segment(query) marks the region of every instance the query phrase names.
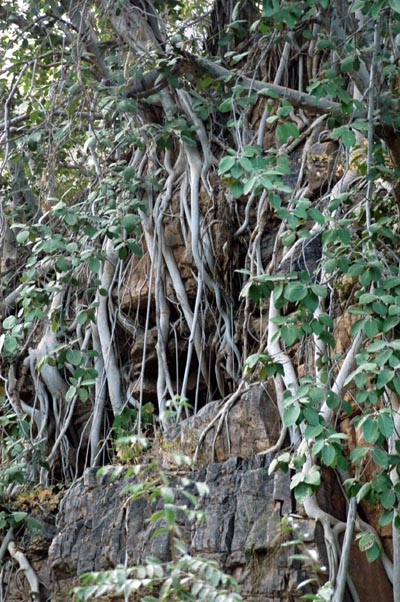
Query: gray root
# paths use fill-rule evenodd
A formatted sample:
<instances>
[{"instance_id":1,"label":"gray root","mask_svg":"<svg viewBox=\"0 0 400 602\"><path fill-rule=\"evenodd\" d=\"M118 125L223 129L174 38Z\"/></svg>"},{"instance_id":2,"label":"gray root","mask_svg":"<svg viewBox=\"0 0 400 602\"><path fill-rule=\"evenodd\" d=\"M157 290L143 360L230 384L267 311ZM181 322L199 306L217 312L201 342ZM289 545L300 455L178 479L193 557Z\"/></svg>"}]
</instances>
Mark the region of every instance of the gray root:
<instances>
[{"instance_id":1,"label":"gray root","mask_svg":"<svg viewBox=\"0 0 400 602\"><path fill-rule=\"evenodd\" d=\"M17 561L21 569L24 573L30 587L30 593L32 602L40 602L40 596L39 581L38 577L36 573L33 569L26 556L22 551L18 549L13 539L8 543L7 549L11 557Z\"/></svg>"}]
</instances>

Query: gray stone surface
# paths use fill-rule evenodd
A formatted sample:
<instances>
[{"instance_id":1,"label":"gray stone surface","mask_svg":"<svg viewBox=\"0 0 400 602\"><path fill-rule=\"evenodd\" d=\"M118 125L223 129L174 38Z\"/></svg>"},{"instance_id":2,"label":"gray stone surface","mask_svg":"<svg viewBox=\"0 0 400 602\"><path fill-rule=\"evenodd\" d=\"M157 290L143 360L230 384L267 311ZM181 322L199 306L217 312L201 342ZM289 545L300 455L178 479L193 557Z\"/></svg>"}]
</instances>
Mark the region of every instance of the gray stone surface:
<instances>
[{"instance_id":1,"label":"gray stone surface","mask_svg":"<svg viewBox=\"0 0 400 602\"><path fill-rule=\"evenodd\" d=\"M281 520L274 497L279 493L283 508L289 508L292 503L287 483L274 484L274 475L267 475L271 456L261 455L248 458L232 457L222 463L212 463L184 476L196 482L206 482L210 493L200 502L205 514L204 521L191 525L180 517L183 532L192 553L217 560L223 568L237 579L245 602L293 602L301 597L296 585L304 579L313 575L309 564L291 558L294 553L312 548L319 554L320 565L325 563L322 541L322 530L311 521L297 515ZM131 564L139 562L149 555L165 560L169 559L169 543L166 534L152 538L151 533L161 525L146 521L157 507L158 501L149 502L144 496L132 500L124 491L127 485L136 481L119 478L113 481L109 476L99 477L89 469L63 496L56 515L55 525L49 521L42 535L25 542L24 551L41 578L43 589L43 602L61 602L74 599L70 591L82 573L110 569L126 561ZM356 566L350 568L363 576L362 602L375 602L379 599L390 601L390 589L378 561L368 568L365 557L355 554ZM25 581L21 574L17 579L14 571L7 602L26 602L29 598ZM306 546L296 550L294 546L281 545L294 538L306 542ZM171 471L171 484L178 483L180 477ZM293 531L282 528L291 523ZM105 602L112 598L97 598Z\"/></svg>"},{"instance_id":2,"label":"gray stone surface","mask_svg":"<svg viewBox=\"0 0 400 602\"><path fill-rule=\"evenodd\" d=\"M192 553L217 559L228 572L233 573L240 583L244 599L249 602L268 602L293 599L299 595L293 592L287 598L288 586L298 582L298 569L289 558L289 550L280 545L289 535L282 534L279 527L280 518L274 510L273 490L274 486L273 476L267 475L271 457L264 455L246 459L233 457L222 463L214 463L187 475L190 479L207 483L211 493L200 502L206 518L194 526L186 525L186 537ZM154 509L143 497L132 501L122 492L127 483L122 479L112 483L108 478L100 478L96 484L86 476L74 485L63 498L56 524L57 532L49 548L48 560L51 571L49 589L52 593L51 601L60 600L74 583L77 575L87 571L110 569L127 560L131 563L138 562L148 554L167 560L169 556L168 538L164 536L150 537L157 524L145 522ZM312 531L313 526L304 521ZM90 487L84 486L89 481Z\"/></svg>"}]
</instances>

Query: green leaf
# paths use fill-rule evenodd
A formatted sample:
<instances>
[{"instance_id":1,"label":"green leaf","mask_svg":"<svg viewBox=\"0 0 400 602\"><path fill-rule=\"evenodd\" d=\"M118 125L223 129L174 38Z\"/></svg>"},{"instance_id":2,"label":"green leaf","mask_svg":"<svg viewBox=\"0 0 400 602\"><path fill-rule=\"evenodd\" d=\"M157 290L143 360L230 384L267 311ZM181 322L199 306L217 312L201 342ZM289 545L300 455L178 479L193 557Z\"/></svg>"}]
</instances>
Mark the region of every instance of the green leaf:
<instances>
[{"instance_id":1,"label":"green leaf","mask_svg":"<svg viewBox=\"0 0 400 602\"><path fill-rule=\"evenodd\" d=\"M348 246L350 242L351 238L351 234L349 230L344 228L337 228L335 232L336 236L340 241L343 245Z\"/></svg>"},{"instance_id":2,"label":"green leaf","mask_svg":"<svg viewBox=\"0 0 400 602\"><path fill-rule=\"evenodd\" d=\"M257 181L257 177L256 176L252 176L247 180L245 181L243 189L243 193L247 195L254 187Z\"/></svg>"},{"instance_id":3,"label":"green leaf","mask_svg":"<svg viewBox=\"0 0 400 602\"><path fill-rule=\"evenodd\" d=\"M365 440L369 443L375 443L378 438L380 433L377 419L370 417L368 417L363 424L363 433Z\"/></svg>"},{"instance_id":4,"label":"green leaf","mask_svg":"<svg viewBox=\"0 0 400 602\"><path fill-rule=\"evenodd\" d=\"M371 353L379 351L386 348L388 344L386 341L380 340L376 340L367 347L368 354L369 353Z\"/></svg>"},{"instance_id":5,"label":"green leaf","mask_svg":"<svg viewBox=\"0 0 400 602\"><path fill-rule=\"evenodd\" d=\"M387 525L392 522L394 514L394 512L392 511L384 510L381 515L379 519L379 524L382 528L383 527Z\"/></svg>"},{"instance_id":6,"label":"green leaf","mask_svg":"<svg viewBox=\"0 0 400 602\"><path fill-rule=\"evenodd\" d=\"M367 454L371 451L369 447L362 446L358 446L358 447L353 448L350 453L350 460L354 463L360 462L360 461L364 459Z\"/></svg>"},{"instance_id":7,"label":"green leaf","mask_svg":"<svg viewBox=\"0 0 400 602\"><path fill-rule=\"evenodd\" d=\"M118 257L120 260L124 260L128 255L128 250L127 246L123 245L118 247Z\"/></svg>"},{"instance_id":8,"label":"green leaf","mask_svg":"<svg viewBox=\"0 0 400 602\"><path fill-rule=\"evenodd\" d=\"M311 287L312 292L316 295L321 298L326 298L326 297L328 293L327 288L321 285L316 284L312 284Z\"/></svg>"},{"instance_id":9,"label":"green leaf","mask_svg":"<svg viewBox=\"0 0 400 602\"><path fill-rule=\"evenodd\" d=\"M57 259L55 263L55 268L58 273L67 272L71 267L71 263L64 258L63 257L58 259Z\"/></svg>"},{"instance_id":10,"label":"green leaf","mask_svg":"<svg viewBox=\"0 0 400 602\"><path fill-rule=\"evenodd\" d=\"M393 354L393 349L389 348L387 348L376 354L375 361L378 367L384 367L388 362L392 356Z\"/></svg>"},{"instance_id":11,"label":"green leaf","mask_svg":"<svg viewBox=\"0 0 400 602\"><path fill-rule=\"evenodd\" d=\"M377 447L373 449L372 453L372 457L374 461L375 461L377 465L383 468L387 468L389 465L389 454L385 451Z\"/></svg>"},{"instance_id":12,"label":"green leaf","mask_svg":"<svg viewBox=\"0 0 400 602\"><path fill-rule=\"evenodd\" d=\"M381 553L381 549L377 543L375 543L372 547L367 549L366 551L366 555L368 562L372 563L373 562L377 559L378 559Z\"/></svg>"},{"instance_id":13,"label":"green leaf","mask_svg":"<svg viewBox=\"0 0 400 602\"><path fill-rule=\"evenodd\" d=\"M334 466L336 459L336 450L334 446L330 444L326 444L322 449L322 459L327 466Z\"/></svg>"},{"instance_id":14,"label":"green leaf","mask_svg":"<svg viewBox=\"0 0 400 602\"><path fill-rule=\"evenodd\" d=\"M128 234L132 233L136 228L138 224L138 216L134 214L127 214L121 218L121 224Z\"/></svg>"},{"instance_id":15,"label":"green leaf","mask_svg":"<svg viewBox=\"0 0 400 602\"><path fill-rule=\"evenodd\" d=\"M282 236L281 241L283 246L287 247L292 245L296 239L296 234L292 232L285 232Z\"/></svg>"},{"instance_id":16,"label":"green leaf","mask_svg":"<svg viewBox=\"0 0 400 602\"><path fill-rule=\"evenodd\" d=\"M389 0L389 4L393 11L396 13L400 14L400 0Z\"/></svg>"},{"instance_id":17,"label":"green leaf","mask_svg":"<svg viewBox=\"0 0 400 602\"><path fill-rule=\"evenodd\" d=\"M383 317L387 315L388 307L383 303L379 301L380 302L377 302L373 303L372 308L378 315ZM368 281L368 285L372 279L371 277ZM361 276L360 281L362 285L361 281L363 276ZM370 271L368 269L364 274Z\"/></svg>"},{"instance_id":18,"label":"green leaf","mask_svg":"<svg viewBox=\"0 0 400 602\"><path fill-rule=\"evenodd\" d=\"M362 319L358 320L351 325L350 332L351 336L353 336L353 337L364 328L366 321L366 319Z\"/></svg>"},{"instance_id":19,"label":"green leaf","mask_svg":"<svg viewBox=\"0 0 400 602\"><path fill-rule=\"evenodd\" d=\"M5 337L4 344L4 349L10 353L14 352L17 348L18 344L18 341L16 337L10 335Z\"/></svg>"},{"instance_id":20,"label":"green leaf","mask_svg":"<svg viewBox=\"0 0 400 602\"><path fill-rule=\"evenodd\" d=\"M304 419L309 425L316 426L320 424L320 415L316 408L315 408L311 406L305 406L303 410L303 413Z\"/></svg>"},{"instance_id":21,"label":"green leaf","mask_svg":"<svg viewBox=\"0 0 400 602\"><path fill-rule=\"evenodd\" d=\"M123 171L123 177L125 181L129 181L136 177L136 173L137 173L135 168L132 166L127 166Z\"/></svg>"},{"instance_id":22,"label":"green leaf","mask_svg":"<svg viewBox=\"0 0 400 602\"><path fill-rule=\"evenodd\" d=\"M382 328L382 332L386 333L400 323L400 315L394 315L390 316L384 320Z\"/></svg>"},{"instance_id":23,"label":"green leaf","mask_svg":"<svg viewBox=\"0 0 400 602\"><path fill-rule=\"evenodd\" d=\"M298 282L291 282L285 287L284 294L284 298L289 301L293 302L297 302L303 300L307 295L307 288L305 284L297 281Z\"/></svg>"},{"instance_id":24,"label":"green leaf","mask_svg":"<svg viewBox=\"0 0 400 602\"><path fill-rule=\"evenodd\" d=\"M341 402L340 397L332 391L329 391L327 395L326 402L328 407L332 409L338 408Z\"/></svg>"},{"instance_id":25,"label":"green leaf","mask_svg":"<svg viewBox=\"0 0 400 602\"><path fill-rule=\"evenodd\" d=\"M15 511L17 512L13 512L11 516L15 523L18 523L25 519L27 516L27 512L19 511Z\"/></svg>"},{"instance_id":26,"label":"green leaf","mask_svg":"<svg viewBox=\"0 0 400 602\"><path fill-rule=\"evenodd\" d=\"M319 468L316 466L312 466L310 470L306 473L304 474L304 478L305 482L311 485L315 488L319 486L321 482L321 474Z\"/></svg>"},{"instance_id":27,"label":"green leaf","mask_svg":"<svg viewBox=\"0 0 400 602\"><path fill-rule=\"evenodd\" d=\"M98 273L100 270L101 265L100 260L96 257L91 257L88 261L88 266L91 272L96 273Z\"/></svg>"},{"instance_id":28,"label":"green leaf","mask_svg":"<svg viewBox=\"0 0 400 602\"><path fill-rule=\"evenodd\" d=\"M390 509L395 506L397 498L396 495L393 490L388 490L383 492L380 496L380 501L382 505L385 509Z\"/></svg>"},{"instance_id":29,"label":"green leaf","mask_svg":"<svg viewBox=\"0 0 400 602\"><path fill-rule=\"evenodd\" d=\"M390 386L396 393L400 394L400 376L398 376L397 373L391 382Z\"/></svg>"},{"instance_id":30,"label":"green leaf","mask_svg":"<svg viewBox=\"0 0 400 602\"><path fill-rule=\"evenodd\" d=\"M304 434L305 438L310 439L314 439L317 437L324 431L324 427L320 424L313 426L308 424L304 430ZM315 454L319 453L319 452L315 450L319 448L318 447L316 448L314 443L313 449L313 453Z\"/></svg>"},{"instance_id":31,"label":"green leaf","mask_svg":"<svg viewBox=\"0 0 400 602\"><path fill-rule=\"evenodd\" d=\"M87 321L88 317L88 312L86 311L82 311L80 312L79 312L76 319L78 324L82 325Z\"/></svg>"},{"instance_id":32,"label":"green leaf","mask_svg":"<svg viewBox=\"0 0 400 602\"><path fill-rule=\"evenodd\" d=\"M66 356L67 361L71 363L71 364L75 366L79 366L82 362L83 361L83 357L81 351L77 349L71 349L67 351Z\"/></svg>"},{"instance_id":33,"label":"green leaf","mask_svg":"<svg viewBox=\"0 0 400 602\"><path fill-rule=\"evenodd\" d=\"M253 369L259 361L263 361L271 358L265 354L256 353L256 354L249 355L245 361L245 366L249 367L247 368Z\"/></svg>"},{"instance_id":34,"label":"green leaf","mask_svg":"<svg viewBox=\"0 0 400 602\"><path fill-rule=\"evenodd\" d=\"M66 401L68 402L72 401L72 400L76 394L76 387L74 386L70 386L66 394Z\"/></svg>"},{"instance_id":35,"label":"green leaf","mask_svg":"<svg viewBox=\"0 0 400 602\"><path fill-rule=\"evenodd\" d=\"M88 390L87 389L83 387L79 387L77 390L77 393L81 401L84 402L88 400L89 396Z\"/></svg>"},{"instance_id":36,"label":"green leaf","mask_svg":"<svg viewBox=\"0 0 400 602\"><path fill-rule=\"evenodd\" d=\"M363 552L371 548L376 542L376 537L374 533L368 532L363 532L357 537L359 544L359 549Z\"/></svg>"},{"instance_id":37,"label":"green leaf","mask_svg":"<svg viewBox=\"0 0 400 602\"><path fill-rule=\"evenodd\" d=\"M314 492L314 488L309 485L305 483L300 483L299 485L294 488L294 494L296 501L300 504L302 504L306 498L311 496Z\"/></svg>"},{"instance_id":38,"label":"green leaf","mask_svg":"<svg viewBox=\"0 0 400 602\"><path fill-rule=\"evenodd\" d=\"M359 296L359 302L364 305L365 305L374 301L378 298L377 297L375 294L369 293L364 293Z\"/></svg>"},{"instance_id":39,"label":"green leaf","mask_svg":"<svg viewBox=\"0 0 400 602\"><path fill-rule=\"evenodd\" d=\"M3 320L3 328L6 330L11 330L16 325L17 321L16 317L12 315L9 316Z\"/></svg>"},{"instance_id":40,"label":"green leaf","mask_svg":"<svg viewBox=\"0 0 400 602\"><path fill-rule=\"evenodd\" d=\"M246 156L242 156L239 160L239 164L242 166L245 171L250 172L254 169L254 165L252 161L247 157Z\"/></svg>"},{"instance_id":41,"label":"green leaf","mask_svg":"<svg viewBox=\"0 0 400 602\"><path fill-rule=\"evenodd\" d=\"M319 321L323 324L329 328L333 328L334 325L332 317L328 314L323 312L319 316Z\"/></svg>"},{"instance_id":42,"label":"green leaf","mask_svg":"<svg viewBox=\"0 0 400 602\"><path fill-rule=\"evenodd\" d=\"M357 503L358 503L368 495L372 488L372 484L369 482L365 483L364 483L358 492L356 497Z\"/></svg>"},{"instance_id":43,"label":"green leaf","mask_svg":"<svg viewBox=\"0 0 400 602\"><path fill-rule=\"evenodd\" d=\"M230 171L233 166L236 162L236 158L233 156L226 156L220 161L219 166L219 174L221 175L226 173Z\"/></svg>"},{"instance_id":44,"label":"green leaf","mask_svg":"<svg viewBox=\"0 0 400 602\"><path fill-rule=\"evenodd\" d=\"M348 148L354 146L356 142L356 138L354 132L346 126L342 126L334 129L331 133L331 137L334 139L341 139L344 145Z\"/></svg>"},{"instance_id":45,"label":"green leaf","mask_svg":"<svg viewBox=\"0 0 400 602\"><path fill-rule=\"evenodd\" d=\"M290 324L283 326L280 330L281 336L286 345L293 345L293 344L297 339L300 332L301 335L301 331L294 325Z\"/></svg>"},{"instance_id":46,"label":"green leaf","mask_svg":"<svg viewBox=\"0 0 400 602\"><path fill-rule=\"evenodd\" d=\"M26 229L21 231L17 234L16 239L18 243L23 244L28 238L30 234L29 230Z\"/></svg>"},{"instance_id":47,"label":"green leaf","mask_svg":"<svg viewBox=\"0 0 400 602\"><path fill-rule=\"evenodd\" d=\"M135 102L131 99L121 99L117 104L117 110L123 112L132 113L136 113L137 111L137 106Z\"/></svg>"},{"instance_id":48,"label":"green leaf","mask_svg":"<svg viewBox=\"0 0 400 602\"><path fill-rule=\"evenodd\" d=\"M226 113L231 111L233 104L233 99L230 97L226 99L218 106L218 110L223 113Z\"/></svg>"},{"instance_id":49,"label":"green leaf","mask_svg":"<svg viewBox=\"0 0 400 602\"><path fill-rule=\"evenodd\" d=\"M364 331L367 337L372 338L377 334L378 330L378 325L376 320L372 319L365 321L364 327Z\"/></svg>"},{"instance_id":50,"label":"green leaf","mask_svg":"<svg viewBox=\"0 0 400 602\"><path fill-rule=\"evenodd\" d=\"M382 388L393 379L395 373L393 370L387 369L382 369L378 374L377 380L376 384L378 390Z\"/></svg>"},{"instance_id":51,"label":"green leaf","mask_svg":"<svg viewBox=\"0 0 400 602\"><path fill-rule=\"evenodd\" d=\"M354 61L355 59L354 55L351 55L346 57L341 61L340 68L343 74L351 71L353 68Z\"/></svg>"},{"instance_id":52,"label":"green leaf","mask_svg":"<svg viewBox=\"0 0 400 602\"><path fill-rule=\"evenodd\" d=\"M281 283L277 283L274 287L273 292L273 298L275 304L278 300L279 300L283 293L284 287L285 286Z\"/></svg>"},{"instance_id":53,"label":"green leaf","mask_svg":"<svg viewBox=\"0 0 400 602\"><path fill-rule=\"evenodd\" d=\"M41 522L30 516L29 515L26 519L26 524L31 533L33 533L43 528L43 524Z\"/></svg>"},{"instance_id":54,"label":"green leaf","mask_svg":"<svg viewBox=\"0 0 400 602\"><path fill-rule=\"evenodd\" d=\"M276 129L276 134L277 138L280 143L285 143L289 137L297 138L299 137L299 133L298 129L294 123L290 122L285 122L278 125Z\"/></svg>"},{"instance_id":55,"label":"green leaf","mask_svg":"<svg viewBox=\"0 0 400 602\"><path fill-rule=\"evenodd\" d=\"M279 94L274 90L267 87L262 89L257 92L258 94L263 96L267 96L271 98L275 99L279 98Z\"/></svg>"},{"instance_id":56,"label":"green leaf","mask_svg":"<svg viewBox=\"0 0 400 602\"><path fill-rule=\"evenodd\" d=\"M244 184L241 182L233 182L230 186L230 190L232 194L232 196L236 199L240 198L244 193Z\"/></svg>"},{"instance_id":57,"label":"green leaf","mask_svg":"<svg viewBox=\"0 0 400 602\"><path fill-rule=\"evenodd\" d=\"M173 527L175 525L176 521L176 509L174 505L170 504L165 504L164 507L163 516L166 522L169 527Z\"/></svg>"},{"instance_id":58,"label":"green leaf","mask_svg":"<svg viewBox=\"0 0 400 602\"><path fill-rule=\"evenodd\" d=\"M387 438L393 434L394 430L394 426L393 417L387 412L381 411L378 417L378 423L379 429L382 435Z\"/></svg>"},{"instance_id":59,"label":"green leaf","mask_svg":"<svg viewBox=\"0 0 400 602\"><path fill-rule=\"evenodd\" d=\"M290 454L288 453L284 453L286 454L281 454L278 458L274 458L270 464L268 470L268 475L270 475L276 472L280 469L287 474L288 470L288 466L290 461Z\"/></svg>"},{"instance_id":60,"label":"green leaf","mask_svg":"<svg viewBox=\"0 0 400 602\"><path fill-rule=\"evenodd\" d=\"M294 425L298 419L301 413L301 409L300 408L297 404L293 403L292 404L285 408L283 412L283 421L285 426L288 427Z\"/></svg>"},{"instance_id":61,"label":"green leaf","mask_svg":"<svg viewBox=\"0 0 400 602\"><path fill-rule=\"evenodd\" d=\"M126 245L129 249L132 252L136 255L141 257L142 255L143 257L143 250L137 243L130 239L129 238L126 242Z\"/></svg>"},{"instance_id":62,"label":"green leaf","mask_svg":"<svg viewBox=\"0 0 400 602\"><path fill-rule=\"evenodd\" d=\"M309 215L314 221L320 225L324 225L326 221L325 217L318 209L314 207L310 207L308 210Z\"/></svg>"}]
</instances>

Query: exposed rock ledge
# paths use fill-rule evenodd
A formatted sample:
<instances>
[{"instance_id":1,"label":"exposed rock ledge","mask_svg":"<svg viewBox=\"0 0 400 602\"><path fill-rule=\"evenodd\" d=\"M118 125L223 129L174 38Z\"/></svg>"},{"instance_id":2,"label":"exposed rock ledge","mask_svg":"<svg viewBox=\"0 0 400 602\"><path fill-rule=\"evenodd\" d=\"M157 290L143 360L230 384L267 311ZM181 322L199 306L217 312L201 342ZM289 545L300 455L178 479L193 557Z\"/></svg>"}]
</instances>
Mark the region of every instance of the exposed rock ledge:
<instances>
[{"instance_id":1,"label":"exposed rock ledge","mask_svg":"<svg viewBox=\"0 0 400 602\"><path fill-rule=\"evenodd\" d=\"M232 410L229 419L232 453L250 456L244 459L236 455L216 464L203 457L205 466L187 475L194 480L207 483L211 492L202 502L205 520L184 530L192 553L217 559L225 570L233 574L239 583L244 602L288 602L301 598L296 585L307 576L311 577L308 566L292 559L293 547L282 547L283 541L293 538L302 539L320 555L320 565L326 564L320 527L301 516L301 509L295 509L296 534L282 533L280 526L280 513L289 514L293 511L288 478L279 474L268 476L271 455L252 455L273 443L277 433L276 413L266 409L272 402L263 396L261 388L251 388ZM54 517L36 515L44 522L44 531L24 543L26 554L40 577L43 585L43 602L60 602L72 600L71 587L79 583L78 576L85 572L109 569L125 562L135 563L149 554L164 559L168 558L168 543L162 536L150 537L155 525L145 522L153 510L143 497L132 501L122 491L128 482L122 478L112 482L108 477L97 477L95 471L89 469L65 494ZM379 560L370 566L354 545L350 571L361 602L392 601L391 590ZM335 478L327 471L324 475L324 483L319 502L327 510L342 519L343 509ZM6 561L5 576L10 576L10 587L6 602L25 602L30 598L24 577L10 570L12 561ZM203 429L202 420L197 416L189 420L173 443L190 448L187 437ZM227 455L222 440L226 440L226 433L222 432L216 444L216 457L221 460ZM213 433L204 447L210 451Z\"/></svg>"},{"instance_id":2,"label":"exposed rock ledge","mask_svg":"<svg viewBox=\"0 0 400 602\"><path fill-rule=\"evenodd\" d=\"M222 463L214 463L189 475L193 480L207 482L211 493L204 502L205 520L188 530L187 537L193 553L217 559L225 569L233 574L240 583L242 595L247 602L272 602L298 599L297 584L305 576L302 567L290 558L293 549L281 547L281 543L289 537L279 530L280 517L274 510L273 492L274 478L268 476L268 467L271 457L259 456L247 459L232 458ZM109 569L127 561L133 563L148 555L168 558L168 541L161 536L151 539L150 535L155 526L146 522L151 510L144 499L129 501L122 491L126 484L124 478L112 483L108 478L94 478L93 471L87 471L85 475L69 489L61 502L56 521L56 533L47 539L48 559L44 558L46 543L43 539L42 550L26 548L31 561L46 585L51 602L71 600L70 588L78 583L77 576L87 571ZM317 532L312 522L299 518L299 531L309 543L317 539ZM13 600L29 599L16 596Z\"/></svg>"}]
</instances>

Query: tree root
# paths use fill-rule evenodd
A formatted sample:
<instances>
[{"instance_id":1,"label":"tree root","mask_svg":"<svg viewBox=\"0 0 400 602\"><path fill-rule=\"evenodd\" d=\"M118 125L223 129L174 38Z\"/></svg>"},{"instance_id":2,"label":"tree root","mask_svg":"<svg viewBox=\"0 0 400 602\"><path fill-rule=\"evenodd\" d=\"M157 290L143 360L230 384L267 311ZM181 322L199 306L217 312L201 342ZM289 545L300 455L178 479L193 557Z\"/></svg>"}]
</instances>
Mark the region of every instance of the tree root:
<instances>
[{"instance_id":1,"label":"tree root","mask_svg":"<svg viewBox=\"0 0 400 602\"><path fill-rule=\"evenodd\" d=\"M40 602L40 590L39 581L38 577L36 573L29 562L26 556L22 551L18 549L13 539L11 539L7 545L7 549L11 557L17 561L21 569L24 573L27 580L30 586L30 594L32 602Z\"/></svg>"},{"instance_id":2,"label":"tree root","mask_svg":"<svg viewBox=\"0 0 400 602\"><path fill-rule=\"evenodd\" d=\"M245 381L241 381L236 391L224 402L222 407L216 415L205 428L201 433L198 441L194 455L194 464L196 464L201 445L203 442L207 434L214 426L217 423L216 431L214 437L212 447L212 456L213 462L215 457L215 446L216 440L222 429L224 423L230 410L246 390L245 385ZM228 436L228 442L229 440L229 434Z\"/></svg>"}]
</instances>

